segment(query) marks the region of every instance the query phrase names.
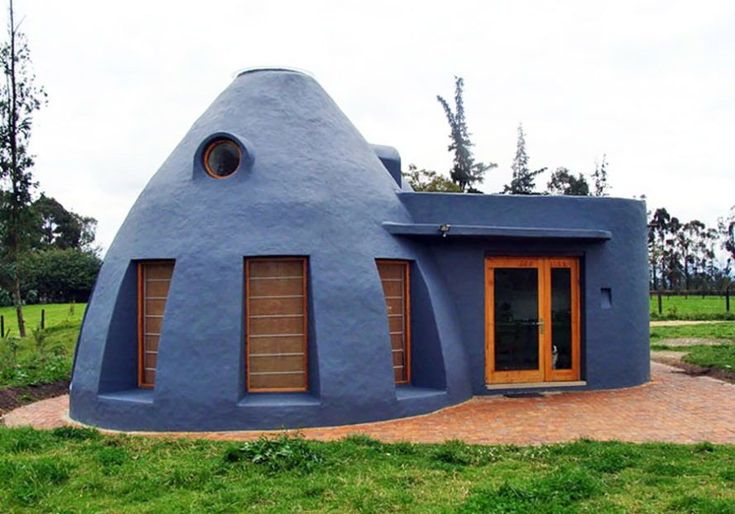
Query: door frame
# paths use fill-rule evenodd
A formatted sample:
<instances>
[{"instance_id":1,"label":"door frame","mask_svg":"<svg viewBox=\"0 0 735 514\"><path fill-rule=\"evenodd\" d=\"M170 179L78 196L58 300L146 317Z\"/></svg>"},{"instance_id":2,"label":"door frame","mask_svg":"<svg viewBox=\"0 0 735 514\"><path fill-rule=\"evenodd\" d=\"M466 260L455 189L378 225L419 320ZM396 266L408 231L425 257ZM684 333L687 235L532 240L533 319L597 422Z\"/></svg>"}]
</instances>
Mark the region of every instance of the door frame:
<instances>
[{"instance_id":1,"label":"door frame","mask_svg":"<svg viewBox=\"0 0 735 514\"><path fill-rule=\"evenodd\" d=\"M547 383L554 382L576 381L580 379L581 316L579 259L575 257L537 256L485 256L485 384ZM538 272L538 289L539 327L538 342L539 368L532 370L508 371L496 371L494 359L495 351L494 332L495 315L494 302L494 268L536 268ZM565 370L553 370L551 308L551 268L570 268L571 289L572 359L572 368Z\"/></svg>"}]
</instances>

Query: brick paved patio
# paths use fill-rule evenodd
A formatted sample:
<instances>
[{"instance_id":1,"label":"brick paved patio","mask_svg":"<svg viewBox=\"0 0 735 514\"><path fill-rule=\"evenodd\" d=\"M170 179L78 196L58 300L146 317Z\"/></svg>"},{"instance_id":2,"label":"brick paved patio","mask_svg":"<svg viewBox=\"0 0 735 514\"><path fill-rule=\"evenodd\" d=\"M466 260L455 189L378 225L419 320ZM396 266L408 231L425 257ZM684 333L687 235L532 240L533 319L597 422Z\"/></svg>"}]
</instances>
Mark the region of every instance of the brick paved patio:
<instances>
[{"instance_id":1,"label":"brick paved patio","mask_svg":"<svg viewBox=\"0 0 735 514\"><path fill-rule=\"evenodd\" d=\"M406 440L418 442L440 442L450 439L460 439L472 443L497 444L535 444L568 441L583 438L639 442L658 441L685 443L708 441L719 443L735 443L735 385L704 377L687 376L675 368L659 363L652 363L652 383L643 386L622 390L554 394L539 398L477 397L460 405L427 415L377 423L330 428L306 429L301 431L307 438L323 440L337 439L352 433L361 433L387 442ZM3 420L9 426L31 425L39 428L50 428L67 425L68 397L62 396L23 407L7 414ZM257 438L266 432L250 432L185 433L169 433L156 435L204 438L222 440L244 440Z\"/></svg>"}]
</instances>

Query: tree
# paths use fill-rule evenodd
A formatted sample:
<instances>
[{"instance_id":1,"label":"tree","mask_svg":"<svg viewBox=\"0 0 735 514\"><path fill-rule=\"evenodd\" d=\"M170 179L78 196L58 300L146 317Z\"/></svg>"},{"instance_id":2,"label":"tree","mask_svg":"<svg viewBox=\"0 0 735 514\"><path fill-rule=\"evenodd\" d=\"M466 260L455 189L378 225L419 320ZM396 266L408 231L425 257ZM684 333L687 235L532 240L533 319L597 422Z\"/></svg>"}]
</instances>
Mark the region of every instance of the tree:
<instances>
[{"instance_id":1,"label":"tree","mask_svg":"<svg viewBox=\"0 0 735 514\"><path fill-rule=\"evenodd\" d=\"M414 164L409 164L408 171L402 175L407 178L409 184L415 192L462 192L460 186L444 176L434 171L422 169L418 169Z\"/></svg>"},{"instance_id":2,"label":"tree","mask_svg":"<svg viewBox=\"0 0 735 514\"><path fill-rule=\"evenodd\" d=\"M650 216L648 225L649 233L648 237L649 259L652 281L651 285L653 289L683 289L687 290L720 288L725 287L731 282L729 261L724 267L720 267L717 262L716 246L719 235L718 230L707 226L699 220L693 220L683 223L664 208L657 208Z\"/></svg>"},{"instance_id":3,"label":"tree","mask_svg":"<svg viewBox=\"0 0 735 514\"><path fill-rule=\"evenodd\" d=\"M593 190L593 196L608 196L609 185L607 181L607 172L608 162L605 154L603 154L601 163L595 163L595 169L592 174Z\"/></svg>"},{"instance_id":4,"label":"tree","mask_svg":"<svg viewBox=\"0 0 735 514\"><path fill-rule=\"evenodd\" d=\"M733 206L727 216L718 220L718 230L722 239L722 248L726 250L730 255L730 260L735 261L735 206Z\"/></svg>"},{"instance_id":5,"label":"tree","mask_svg":"<svg viewBox=\"0 0 735 514\"><path fill-rule=\"evenodd\" d=\"M548 192L551 194L556 194L576 196L585 196L589 195L589 186L586 179L581 173L576 177L566 168L560 167L553 172L547 185Z\"/></svg>"},{"instance_id":6,"label":"tree","mask_svg":"<svg viewBox=\"0 0 735 514\"><path fill-rule=\"evenodd\" d=\"M90 294L101 265L100 259L94 254L70 248L64 249L51 248L26 253L20 264L23 274L23 281L22 285L26 298L33 296L40 302L67 302L86 301Z\"/></svg>"},{"instance_id":7,"label":"tree","mask_svg":"<svg viewBox=\"0 0 735 514\"><path fill-rule=\"evenodd\" d=\"M467 191L471 192L476 191L473 186L483 181L485 172L498 166L494 163L484 163L475 161L472 151L473 144L470 139L470 134L468 129L464 110L463 93L464 83L462 77L455 77L455 94L454 99L455 105L454 112L442 95L437 95L437 99L443 108L450 127L450 135L451 143L448 147L449 151L454 153L453 166L450 172L451 179L459 186L462 192Z\"/></svg>"},{"instance_id":8,"label":"tree","mask_svg":"<svg viewBox=\"0 0 735 514\"><path fill-rule=\"evenodd\" d=\"M43 88L35 85L35 76L31 68L30 53L26 38L15 23L13 5L10 0L9 9L8 39L0 48L0 60L6 80L0 88L0 174L4 188L0 210L3 233L3 257L13 271L11 287L18 320L19 334L22 338L26 334L22 308L20 264L22 253L30 246L30 229L32 225L31 194L35 186L31 171L34 161L28 150L31 133L33 113L40 108L47 98Z\"/></svg>"},{"instance_id":9,"label":"tree","mask_svg":"<svg viewBox=\"0 0 735 514\"><path fill-rule=\"evenodd\" d=\"M509 185L504 186L503 193L518 194L533 194L535 189L535 177L548 169L546 167L534 171L530 171L528 165L529 158L526 149L525 135L523 130L522 123L518 125L518 132L517 147L515 156L511 167L512 171L512 179Z\"/></svg>"},{"instance_id":10,"label":"tree","mask_svg":"<svg viewBox=\"0 0 735 514\"><path fill-rule=\"evenodd\" d=\"M93 218L79 215L71 211L67 211L62 204L53 198L42 193L38 199L33 202L32 207L35 217L35 227L36 231L32 238L34 246L41 249L51 248L66 249L76 249L84 251L94 252L92 245L94 241L97 221Z\"/></svg>"}]
</instances>

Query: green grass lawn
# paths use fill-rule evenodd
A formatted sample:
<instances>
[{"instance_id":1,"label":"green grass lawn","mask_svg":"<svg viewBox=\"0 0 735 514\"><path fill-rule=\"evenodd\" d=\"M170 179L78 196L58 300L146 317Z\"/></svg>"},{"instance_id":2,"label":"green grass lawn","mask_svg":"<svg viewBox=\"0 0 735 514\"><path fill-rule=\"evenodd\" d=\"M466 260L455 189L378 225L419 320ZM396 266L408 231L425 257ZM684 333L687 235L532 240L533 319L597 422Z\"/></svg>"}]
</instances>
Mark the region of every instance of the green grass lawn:
<instances>
[{"instance_id":1,"label":"green grass lawn","mask_svg":"<svg viewBox=\"0 0 735 514\"><path fill-rule=\"evenodd\" d=\"M656 350L668 350L679 351L689 353L683 358L684 362L708 368L718 368L735 374L735 322L725 322L721 323L712 323L697 325L658 327L651 327L651 349ZM665 339L676 339L679 338L701 338L722 340L723 344L713 345L669 346L660 343Z\"/></svg>"},{"instance_id":2,"label":"green grass lawn","mask_svg":"<svg viewBox=\"0 0 735 514\"><path fill-rule=\"evenodd\" d=\"M652 345L661 339L680 338L695 338L718 339L727 340L735 342L735 322L723 322L719 323L711 323L692 325L668 326L659 326L651 327L650 331Z\"/></svg>"},{"instance_id":3,"label":"green grass lawn","mask_svg":"<svg viewBox=\"0 0 735 514\"><path fill-rule=\"evenodd\" d=\"M658 314L658 300L655 295L650 297L650 307L651 319L688 319L692 320L725 319L735 320L735 293L730 297L731 303L731 309L728 313L726 309L725 296L709 296L705 297L699 296L662 296L662 314Z\"/></svg>"},{"instance_id":4,"label":"green grass lawn","mask_svg":"<svg viewBox=\"0 0 735 514\"><path fill-rule=\"evenodd\" d=\"M80 304L50 304L28 305L23 307L23 312L27 330L29 334L31 330L39 327L41 319L41 311L46 310L46 327L49 328L62 323L71 322L75 322L80 323L83 316L87 304L82 303ZM0 313L4 318L6 332L11 331L11 335L19 336L16 312L14 307L1 307Z\"/></svg>"},{"instance_id":5,"label":"green grass lawn","mask_svg":"<svg viewBox=\"0 0 735 514\"><path fill-rule=\"evenodd\" d=\"M663 350L684 352L688 352L682 359L684 362L707 368L717 368L730 372L735 378L735 344L712 345L671 346L656 344L651 345L652 350Z\"/></svg>"},{"instance_id":6,"label":"green grass lawn","mask_svg":"<svg viewBox=\"0 0 735 514\"><path fill-rule=\"evenodd\" d=\"M73 307L69 304L52 304L41 306L28 306L24 308L28 329L28 337L21 339L17 338L17 325L13 324L14 331L7 337L0 340L0 388L40 385L68 379L70 377L74 348L80 327L85 305L76 303ZM45 337L41 343L34 337L31 327L39 326L42 307L46 310L47 329L44 331ZM15 311L11 308L2 308L0 312L6 316L6 331L8 320L8 312L15 322ZM13 345L17 345L14 352Z\"/></svg>"},{"instance_id":7,"label":"green grass lawn","mask_svg":"<svg viewBox=\"0 0 735 514\"><path fill-rule=\"evenodd\" d=\"M0 428L0 512L105 512L128 513L193 512L366 512L467 513L490 512L547 513L578 512L735 512L735 446L603 443L586 441L538 447L472 446L457 442L434 445L400 443L387 445L359 436L328 444L291 438L243 443L151 439L125 436L102 436L93 431L67 428L50 431Z\"/></svg>"}]
</instances>

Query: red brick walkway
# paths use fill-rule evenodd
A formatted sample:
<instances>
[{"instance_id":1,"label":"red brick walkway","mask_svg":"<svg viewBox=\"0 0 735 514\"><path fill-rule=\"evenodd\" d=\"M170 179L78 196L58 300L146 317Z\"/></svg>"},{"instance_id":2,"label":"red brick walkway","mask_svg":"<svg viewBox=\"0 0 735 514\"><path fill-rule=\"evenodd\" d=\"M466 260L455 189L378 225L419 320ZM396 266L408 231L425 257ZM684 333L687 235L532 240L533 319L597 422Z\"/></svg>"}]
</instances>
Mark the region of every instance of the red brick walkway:
<instances>
[{"instance_id":1,"label":"red brick walkway","mask_svg":"<svg viewBox=\"0 0 735 514\"><path fill-rule=\"evenodd\" d=\"M541 398L477 397L460 405L427 415L391 421L342 427L307 429L300 431L307 438L325 440L337 439L352 433L364 434L385 441L441 442L450 439L460 439L472 443L499 444L532 444L568 441L583 438L640 442L659 441L686 443L705 441L720 443L735 443L735 385L704 377L690 377L669 366L652 362L652 383L643 386L622 390L552 394ZM32 404L8 413L4 419L8 426L32 425L38 428L49 428L70 424L67 418L68 396L63 396ZM158 435L226 440L245 440L259 437L265 432L217 432L213 433L167 433Z\"/></svg>"}]
</instances>

